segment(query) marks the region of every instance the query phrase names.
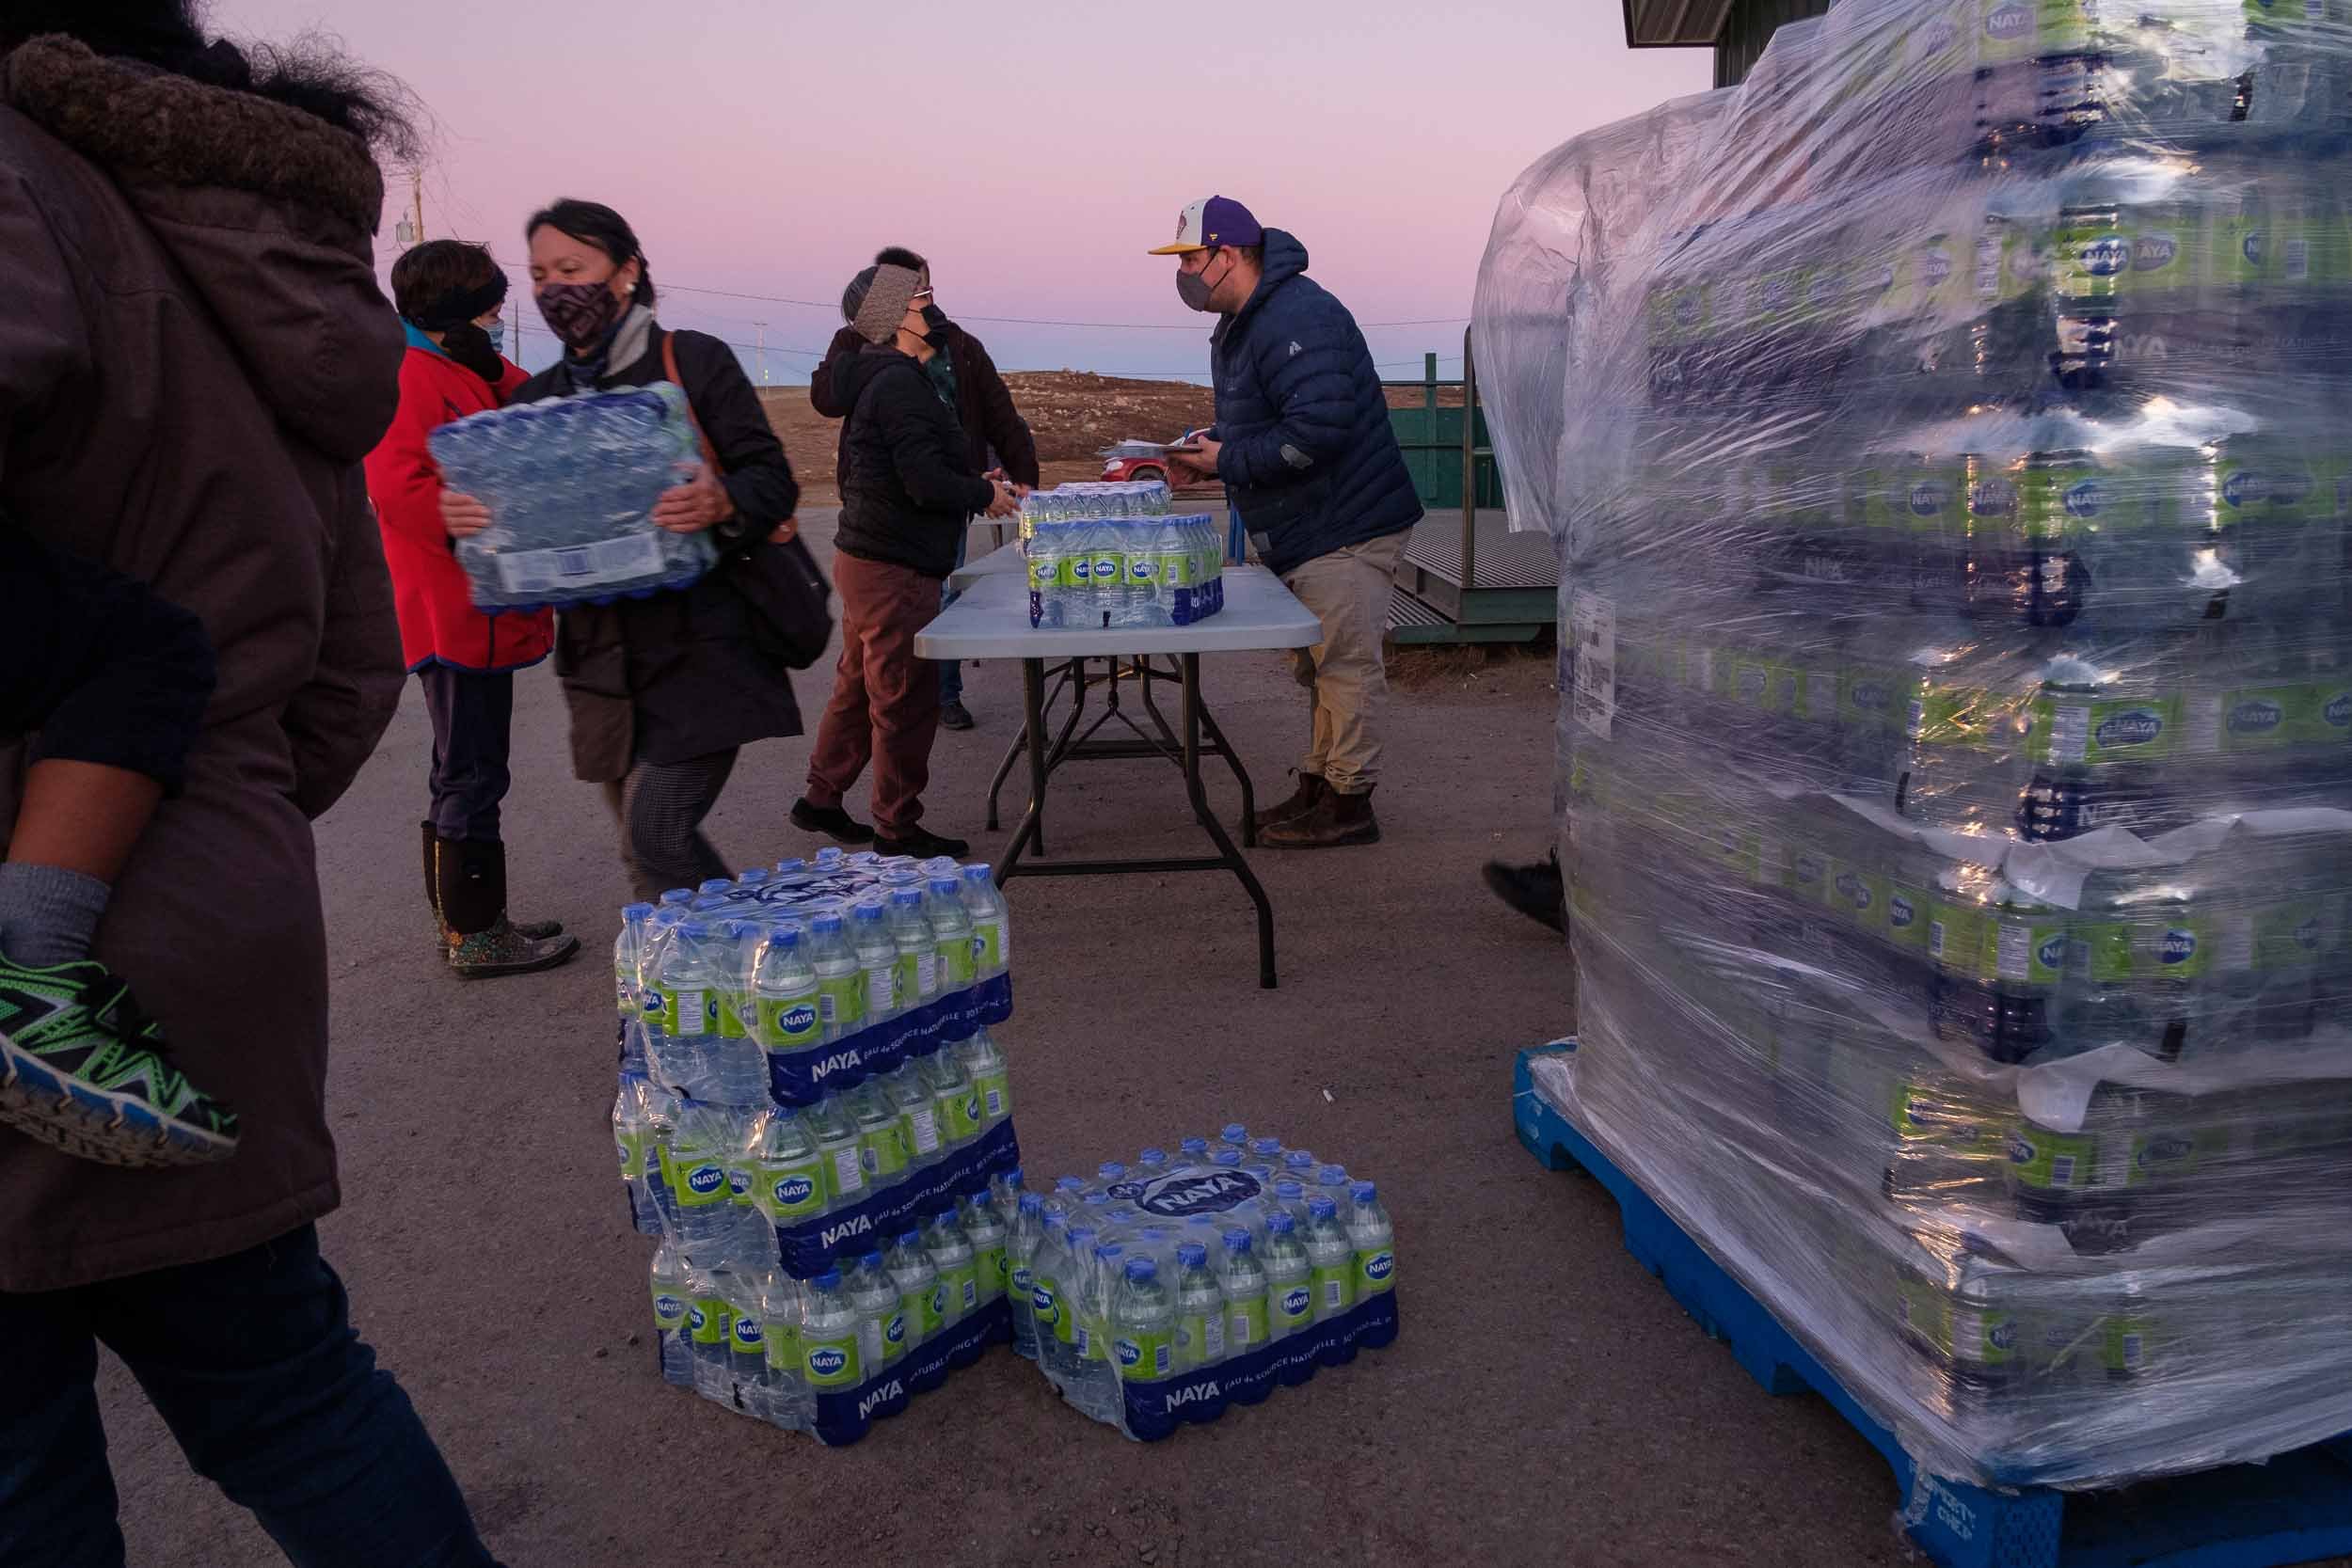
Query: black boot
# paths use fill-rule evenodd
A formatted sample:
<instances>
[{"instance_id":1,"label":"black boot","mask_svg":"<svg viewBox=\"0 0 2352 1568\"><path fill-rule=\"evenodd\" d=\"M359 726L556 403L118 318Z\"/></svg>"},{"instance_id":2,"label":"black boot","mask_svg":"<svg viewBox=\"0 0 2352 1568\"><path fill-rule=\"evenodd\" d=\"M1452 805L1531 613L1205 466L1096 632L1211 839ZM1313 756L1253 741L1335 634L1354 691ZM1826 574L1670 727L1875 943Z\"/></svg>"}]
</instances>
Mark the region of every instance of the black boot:
<instances>
[{"instance_id":1,"label":"black boot","mask_svg":"<svg viewBox=\"0 0 2352 1568\"><path fill-rule=\"evenodd\" d=\"M434 929L437 946L444 946L448 927L443 917L436 870L436 848L440 841L432 821L421 821L422 876L428 903L434 914ZM528 938L544 940L561 935L564 928L560 921L510 922L516 931Z\"/></svg>"},{"instance_id":2,"label":"black boot","mask_svg":"<svg viewBox=\"0 0 2352 1568\"><path fill-rule=\"evenodd\" d=\"M1566 925L1564 879L1556 851L1545 861L1524 865L1515 865L1501 862L1486 862L1482 874L1488 887L1511 908L1556 931L1565 932Z\"/></svg>"},{"instance_id":3,"label":"black boot","mask_svg":"<svg viewBox=\"0 0 2352 1568\"><path fill-rule=\"evenodd\" d=\"M1267 828L1303 816L1314 808L1328 792L1325 779L1320 775L1301 771L1296 774L1298 783L1295 793L1286 800L1254 814L1254 825L1262 832Z\"/></svg>"},{"instance_id":4,"label":"black boot","mask_svg":"<svg viewBox=\"0 0 2352 1568\"><path fill-rule=\"evenodd\" d=\"M1310 811L1261 831L1260 844L1275 848L1319 848L1377 843L1381 833L1371 806L1371 789L1352 794L1326 787L1321 798Z\"/></svg>"},{"instance_id":5,"label":"black boot","mask_svg":"<svg viewBox=\"0 0 2352 1568\"><path fill-rule=\"evenodd\" d=\"M569 960L580 949L578 938L570 936L532 937L511 923L505 915L506 877L503 845L496 842L436 840L436 887L447 962L460 978L496 977L550 969Z\"/></svg>"}]
</instances>

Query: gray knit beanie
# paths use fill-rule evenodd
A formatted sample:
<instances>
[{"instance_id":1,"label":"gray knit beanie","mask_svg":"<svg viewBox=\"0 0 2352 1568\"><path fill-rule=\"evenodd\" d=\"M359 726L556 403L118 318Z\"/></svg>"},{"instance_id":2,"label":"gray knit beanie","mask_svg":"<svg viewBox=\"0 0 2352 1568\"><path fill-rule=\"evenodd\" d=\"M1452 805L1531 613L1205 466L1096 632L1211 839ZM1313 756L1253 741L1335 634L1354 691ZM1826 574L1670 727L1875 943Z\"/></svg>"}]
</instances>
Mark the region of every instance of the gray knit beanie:
<instances>
[{"instance_id":1,"label":"gray knit beanie","mask_svg":"<svg viewBox=\"0 0 2352 1568\"><path fill-rule=\"evenodd\" d=\"M922 286L918 272L895 265L876 265L858 276L866 284L861 292L858 279L851 282L850 293L861 293L851 323L858 334L868 342L879 345L892 342L915 293Z\"/></svg>"}]
</instances>

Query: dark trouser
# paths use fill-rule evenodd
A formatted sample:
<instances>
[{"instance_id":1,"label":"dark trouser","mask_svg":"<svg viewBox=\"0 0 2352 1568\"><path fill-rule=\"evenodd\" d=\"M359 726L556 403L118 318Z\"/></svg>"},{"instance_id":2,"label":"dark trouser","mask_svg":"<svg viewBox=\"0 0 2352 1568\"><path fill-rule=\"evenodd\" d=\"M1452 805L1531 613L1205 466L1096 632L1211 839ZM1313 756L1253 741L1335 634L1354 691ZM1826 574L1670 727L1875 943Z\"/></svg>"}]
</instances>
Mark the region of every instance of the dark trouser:
<instances>
[{"instance_id":1,"label":"dark trouser","mask_svg":"<svg viewBox=\"0 0 2352 1568\"><path fill-rule=\"evenodd\" d=\"M513 672L487 673L431 662L416 672L425 696L434 736L430 777L431 819L442 838L494 843L500 839L500 806L512 783L508 765L514 693Z\"/></svg>"},{"instance_id":2,"label":"dark trouser","mask_svg":"<svg viewBox=\"0 0 2352 1568\"><path fill-rule=\"evenodd\" d=\"M942 705L960 703L963 683L963 675L961 660L950 659L937 661L940 676L940 695ZM960 568L966 563L969 528L958 537L956 562ZM939 607L943 611L960 597L960 593L943 582Z\"/></svg>"},{"instance_id":3,"label":"dark trouser","mask_svg":"<svg viewBox=\"0 0 2352 1568\"><path fill-rule=\"evenodd\" d=\"M349 1326L344 1288L318 1253L315 1227L306 1226L274 1242L224 1259L53 1292L0 1295L0 1338L8 1361L0 1382L0 1564L7 1568L114 1568L126 1560L94 1382L101 1341L123 1359L197 1470L254 1515L296 1568L479 1568L491 1564L454 1481L406 1397ZM175 1540L163 1550L171 1559L186 1543Z\"/></svg>"},{"instance_id":4,"label":"dark trouser","mask_svg":"<svg viewBox=\"0 0 2352 1568\"><path fill-rule=\"evenodd\" d=\"M938 613L941 580L903 566L868 561L844 553L835 557L835 586L841 597L843 648L831 700L819 726L809 765L806 799L818 809L838 806L871 761L875 768L871 807L878 834L894 839L910 836L922 816L921 793L928 784L928 758L938 726L941 687L932 664L914 655L914 639Z\"/></svg>"},{"instance_id":5,"label":"dark trouser","mask_svg":"<svg viewBox=\"0 0 2352 1568\"><path fill-rule=\"evenodd\" d=\"M618 819L633 886L640 898L650 900L672 887L696 887L703 881L735 875L717 849L699 831L722 793L739 752L732 748L675 763L637 765L624 784L606 786L607 799Z\"/></svg>"}]
</instances>

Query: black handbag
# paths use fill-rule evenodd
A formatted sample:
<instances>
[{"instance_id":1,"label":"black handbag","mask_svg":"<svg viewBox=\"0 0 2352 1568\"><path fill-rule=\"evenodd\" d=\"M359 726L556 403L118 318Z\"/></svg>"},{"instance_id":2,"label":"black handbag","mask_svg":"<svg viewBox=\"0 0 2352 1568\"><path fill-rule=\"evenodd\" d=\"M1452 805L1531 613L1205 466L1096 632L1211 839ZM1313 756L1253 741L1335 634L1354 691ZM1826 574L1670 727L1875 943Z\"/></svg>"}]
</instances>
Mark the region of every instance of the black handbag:
<instances>
[{"instance_id":1,"label":"black handbag","mask_svg":"<svg viewBox=\"0 0 2352 1568\"><path fill-rule=\"evenodd\" d=\"M798 538L796 520L787 518L769 538L744 547L714 568L751 610L753 641L763 657L791 671L807 670L818 661L830 642L834 627L830 585L805 544ZM688 412L707 466L714 477L723 472L716 454L689 404ZM666 377L684 390L672 338L664 334L663 356Z\"/></svg>"}]
</instances>

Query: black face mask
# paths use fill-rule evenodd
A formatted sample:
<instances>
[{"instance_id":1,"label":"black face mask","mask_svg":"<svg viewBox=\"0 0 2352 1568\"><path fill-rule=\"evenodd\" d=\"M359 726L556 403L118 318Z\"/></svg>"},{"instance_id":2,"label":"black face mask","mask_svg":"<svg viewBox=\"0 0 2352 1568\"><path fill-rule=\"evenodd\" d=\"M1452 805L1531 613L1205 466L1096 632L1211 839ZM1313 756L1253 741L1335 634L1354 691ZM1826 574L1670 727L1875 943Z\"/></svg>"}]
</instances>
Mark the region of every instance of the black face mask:
<instances>
[{"instance_id":1,"label":"black face mask","mask_svg":"<svg viewBox=\"0 0 2352 1568\"><path fill-rule=\"evenodd\" d=\"M935 341L944 329L950 325L949 319L942 309L934 304L922 307L922 316L930 330L927 337Z\"/></svg>"},{"instance_id":2,"label":"black face mask","mask_svg":"<svg viewBox=\"0 0 2352 1568\"><path fill-rule=\"evenodd\" d=\"M468 321L458 325L443 330L440 346L450 357L495 388L504 373L504 365L496 344L489 334L475 322Z\"/></svg>"}]
</instances>

